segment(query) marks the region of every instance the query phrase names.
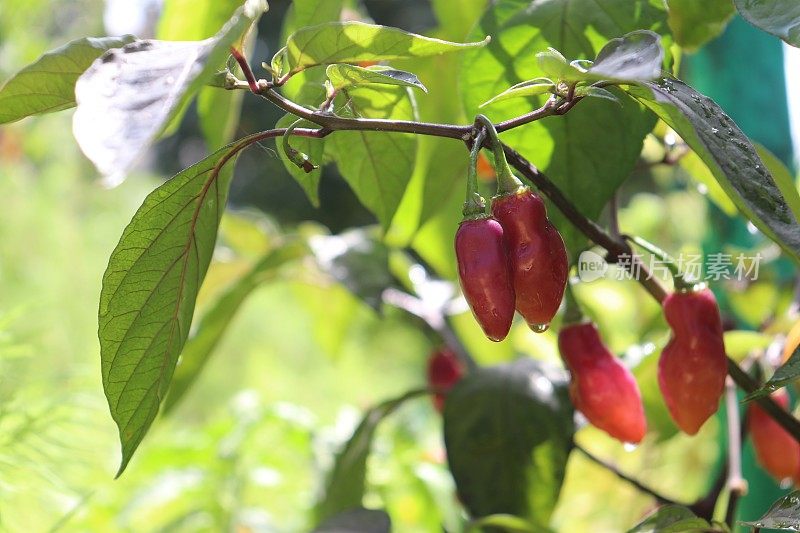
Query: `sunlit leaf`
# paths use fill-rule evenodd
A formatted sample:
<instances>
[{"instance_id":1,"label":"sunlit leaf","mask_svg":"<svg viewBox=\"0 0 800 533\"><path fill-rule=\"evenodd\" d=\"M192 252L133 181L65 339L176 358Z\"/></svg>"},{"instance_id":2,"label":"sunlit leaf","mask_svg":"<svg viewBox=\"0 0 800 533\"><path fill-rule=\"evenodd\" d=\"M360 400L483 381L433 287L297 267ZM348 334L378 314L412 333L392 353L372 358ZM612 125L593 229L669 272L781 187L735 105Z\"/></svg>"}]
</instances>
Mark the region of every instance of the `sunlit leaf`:
<instances>
[{"instance_id":1,"label":"sunlit leaf","mask_svg":"<svg viewBox=\"0 0 800 533\"><path fill-rule=\"evenodd\" d=\"M712 39L722 33L735 12L735 8L730 0L705 0L701 3L694 0L667 0L669 12L668 21L676 42L685 50L693 51Z\"/></svg>"},{"instance_id":2,"label":"sunlit leaf","mask_svg":"<svg viewBox=\"0 0 800 533\"><path fill-rule=\"evenodd\" d=\"M377 65L366 67L344 64L335 64L327 66L326 73L334 89L340 89L354 86L370 84L403 86L421 89L424 92L428 92L426 88L413 73L397 70L390 67Z\"/></svg>"},{"instance_id":3,"label":"sunlit leaf","mask_svg":"<svg viewBox=\"0 0 800 533\"><path fill-rule=\"evenodd\" d=\"M716 103L675 78L668 77L655 82L647 82L629 88L629 92L652 110L680 135L706 164L722 187L743 214L749 218L758 228L796 259L800 259L800 226L772 176L750 141Z\"/></svg>"},{"instance_id":4,"label":"sunlit leaf","mask_svg":"<svg viewBox=\"0 0 800 533\"><path fill-rule=\"evenodd\" d=\"M224 164L230 160L231 147L226 147L181 172L148 195L124 232L109 260L100 297L99 322L103 385L112 417L118 426L123 458L118 474L124 470L155 417L170 383L177 360L189 333L196 297L210 261L233 170L233 164Z\"/></svg>"},{"instance_id":5,"label":"sunlit leaf","mask_svg":"<svg viewBox=\"0 0 800 533\"><path fill-rule=\"evenodd\" d=\"M133 42L137 39L129 34L121 37L89 38L77 39L44 54L33 63L20 70L0 88L0 124L16 121L28 116L64 110L75 106L75 84L79 77L98 57L111 48L117 48Z\"/></svg>"},{"instance_id":6,"label":"sunlit leaf","mask_svg":"<svg viewBox=\"0 0 800 533\"><path fill-rule=\"evenodd\" d=\"M483 46L485 41L466 43L455 43L414 34L397 28L352 21L346 22L332 22L299 29L288 38L285 51L281 53L283 74L291 74L316 65L339 63L354 63L366 61L376 61L429 56Z\"/></svg>"},{"instance_id":7,"label":"sunlit leaf","mask_svg":"<svg viewBox=\"0 0 800 533\"><path fill-rule=\"evenodd\" d=\"M540 77L534 79L525 81L515 85L480 105L482 107L489 105L493 103L513 98L528 97L552 92L556 85L550 78Z\"/></svg>"},{"instance_id":8,"label":"sunlit leaf","mask_svg":"<svg viewBox=\"0 0 800 533\"><path fill-rule=\"evenodd\" d=\"M122 178L190 97L211 78L229 54L229 48L262 13L265 5L263 0L248 0L214 37L201 41L141 41L108 52L94 62L78 80L75 89L77 109L73 118L73 131L82 151L93 161L100 172L116 183Z\"/></svg>"},{"instance_id":9,"label":"sunlit leaf","mask_svg":"<svg viewBox=\"0 0 800 533\"><path fill-rule=\"evenodd\" d=\"M372 408L367 412L350 439L336 457L334 466L327 479L323 498L316 507L315 514L318 522L322 522L346 510L361 506L365 488L367 461L371 449L373 436L379 423L408 400L426 394L427 390L414 390L394 399L386 401Z\"/></svg>"},{"instance_id":10,"label":"sunlit leaf","mask_svg":"<svg viewBox=\"0 0 800 533\"><path fill-rule=\"evenodd\" d=\"M643 81L655 79L660 76L664 57L664 53L661 43L661 38L657 33L647 30L636 30L621 37L610 40L599 52L592 65L586 73L588 79L603 79L623 81Z\"/></svg>"}]
</instances>

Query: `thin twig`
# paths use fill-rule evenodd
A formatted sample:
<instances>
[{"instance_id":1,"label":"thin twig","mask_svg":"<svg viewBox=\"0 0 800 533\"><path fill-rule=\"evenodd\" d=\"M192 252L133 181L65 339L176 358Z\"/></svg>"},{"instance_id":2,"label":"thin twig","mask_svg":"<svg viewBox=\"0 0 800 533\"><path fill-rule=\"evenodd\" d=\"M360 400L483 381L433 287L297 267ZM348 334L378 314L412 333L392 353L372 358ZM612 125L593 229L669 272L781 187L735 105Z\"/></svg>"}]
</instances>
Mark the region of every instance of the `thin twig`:
<instances>
[{"instance_id":1,"label":"thin twig","mask_svg":"<svg viewBox=\"0 0 800 533\"><path fill-rule=\"evenodd\" d=\"M597 464L614 473L616 476L632 485L640 491L653 497L659 504L684 505L661 494L655 490L643 484L634 478L622 472L613 464L598 457L579 445L575 444L575 448L583 454L589 459Z\"/></svg>"}]
</instances>

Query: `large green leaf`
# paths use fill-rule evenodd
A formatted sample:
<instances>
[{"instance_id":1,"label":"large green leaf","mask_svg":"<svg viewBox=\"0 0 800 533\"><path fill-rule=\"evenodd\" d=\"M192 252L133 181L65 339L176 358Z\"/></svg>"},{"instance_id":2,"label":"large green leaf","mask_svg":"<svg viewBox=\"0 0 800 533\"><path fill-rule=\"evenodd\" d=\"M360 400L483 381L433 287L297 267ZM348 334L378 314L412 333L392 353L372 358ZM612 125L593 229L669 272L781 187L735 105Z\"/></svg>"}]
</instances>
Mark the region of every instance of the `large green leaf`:
<instances>
[{"instance_id":1,"label":"large green leaf","mask_svg":"<svg viewBox=\"0 0 800 533\"><path fill-rule=\"evenodd\" d=\"M600 10L595 0L557 0L531 3L525 0L499 0L484 16L471 36L473 40L489 34L493 39L486 47L466 52L461 67L460 84L462 99L468 115L477 114L479 105L518 83L545 75L535 57L552 46L570 59L593 59L608 42L635 30L650 30L662 36L664 49L668 49L670 43L665 11L658 1L605 0ZM587 98L566 115L546 119L503 133L501 138L545 171L585 216L596 218L615 190L631 173L639 155L643 139L654 124L654 116L637 103L622 97L622 105L597 98ZM543 96L497 102L485 109L491 120L500 121L531 111L543 103ZM561 215L551 209L550 214L573 252L585 242Z\"/></svg>"},{"instance_id":2,"label":"large green leaf","mask_svg":"<svg viewBox=\"0 0 800 533\"><path fill-rule=\"evenodd\" d=\"M574 430L572 409L566 393L565 376L544 371L532 360L524 359L507 365L480 369L463 379L449 394L444 408L444 434L449 466L455 480L459 497L472 516L479 517L494 514L511 514L528 520L539 526L546 525L558 499Z\"/></svg>"},{"instance_id":3,"label":"large green leaf","mask_svg":"<svg viewBox=\"0 0 800 533\"><path fill-rule=\"evenodd\" d=\"M336 163L340 172L363 204L374 213L385 229L397 210L413 171L416 153L417 141L415 135L381 132L359 131L337 131L326 138L326 148ZM406 120L417 119L411 91L405 87L384 86L379 89L362 86L344 92L336 99L337 105L347 105L338 112L344 116Z\"/></svg>"},{"instance_id":4,"label":"large green leaf","mask_svg":"<svg viewBox=\"0 0 800 533\"><path fill-rule=\"evenodd\" d=\"M800 491L795 490L776 501L764 515L759 520L748 522L740 522L744 525L755 528L763 528L794 531L800 530Z\"/></svg>"},{"instance_id":5,"label":"large green leaf","mask_svg":"<svg viewBox=\"0 0 800 533\"><path fill-rule=\"evenodd\" d=\"M326 481L324 495L317 505L315 511L316 519L319 524L344 511L361 506L365 488L367 461L376 429L379 423L408 400L427 393L427 390L413 390L397 398L386 401L370 409L366 414L343 449L337 454L334 466Z\"/></svg>"},{"instance_id":6,"label":"large green leaf","mask_svg":"<svg viewBox=\"0 0 800 533\"><path fill-rule=\"evenodd\" d=\"M83 151L95 164L100 172L116 181L122 178L146 149L167 126L174 115L179 112L191 96L210 79L229 54L229 48L262 13L266 5L264 0L248 0L214 37L201 41L142 41L108 52L100 58L79 78L75 88L77 107L73 120L74 134Z\"/></svg>"},{"instance_id":7,"label":"large green leaf","mask_svg":"<svg viewBox=\"0 0 800 533\"><path fill-rule=\"evenodd\" d=\"M694 0L667 0L668 10L669 10L668 21L676 43L686 50L693 51L723 32L728 22L734 14L735 10L731 0L705 0L701 2Z\"/></svg>"},{"instance_id":8,"label":"large green leaf","mask_svg":"<svg viewBox=\"0 0 800 533\"><path fill-rule=\"evenodd\" d=\"M800 47L800 4L794 0L734 0L735 7L743 18L758 28L778 37L793 46Z\"/></svg>"},{"instance_id":9,"label":"large green leaf","mask_svg":"<svg viewBox=\"0 0 800 533\"><path fill-rule=\"evenodd\" d=\"M121 47L137 40L134 36L126 35L121 37L85 38L74 40L61 47L45 53L33 63L20 70L0 88L0 124L16 121L28 116L64 110L75 106L75 84L81 74L100 56L109 49Z\"/></svg>"},{"instance_id":10,"label":"large green leaf","mask_svg":"<svg viewBox=\"0 0 800 533\"><path fill-rule=\"evenodd\" d=\"M154 419L171 380L177 360L189 333L197 294L210 261L233 170L233 164L226 164L232 147L225 147L176 175L149 195L124 231L104 273L99 310L99 324L103 385L112 416L118 427L122 450L122 459L118 475L123 471Z\"/></svg>"},{"instance_id":11,"label":"large green leaf","mask_svg":"<svg viewBox=\"0 0 800 533\"><path fill-rule=\"evenodd\" d=\"M273 66L283 74L292 74L313 66L337 63L354 63L366 61L378 61L429 56L482 46L486 42L456 43L427 37L415 34L396 28L353 21L346 22L331 22L299 29L289 37L285 49L281 50L273 61Z\"/></svg>"},{"instance_id":12,"label":"large green leaf","mask_svg":"<svg viewBox=\"0 0 800 533\"><path fill-rule=\"evenodd\" d=\"M203 315L195 332L187 341L183 348L162 409L164 415L170 413L197 379L219 343L237 312L247 297L256 287L276 277L279 269L287 263L302 257L307 251L306 247L296 243L289 243L269 252L253 267L228 287L225 291Z\"/></svg>"},{"instance_id":13,"label":"large green leaf","mask_svg":"<svg viewBox=\"0 0 800 533\"><path fill-rule=\"evenodd\" d=\"M640 523L627 532L630 533L677 533L704 530L710 528L708 522L696 516L692 511L685 507L677 505L667 505L659 508Z\"/></svg>"},{"instance_id":14,"label":"large green leaf","mask_svg":"<svg viewBox=\"0 0 800 533\"><path fill-rule=\"evenodd\" d=\"M743 214L749 218L758 228L796 259L800 259L800 227L783 194L750 141L716 103L679 80L670 77L654 82L647 82L628 88L629 92L646 105L679 134L706 164L721 186Z\"/></svg>"},{"instance_id":15,"label":"large green leaf","mask_svg":"<svg viewBox=\"0 0 800 533\"><path fill-rule=\"evenodd\" d=\"M233 15L236 9L242 4L242 0L166 0L158 25L157 34L158 39L170 41L183 41L200 40L213 36ZM214 87L202 87L198 93L197 104L197 112L201 130L206 142L206 146L209 151L215 151L232 140L236 129L245 91L222 90ZM257 28L254 26L242 43L243 52L246 56L251 49L257 34ZM183 117L179 114L171 120L171 127L177 127L179 119Z\"/></svg>"}]
</instances>

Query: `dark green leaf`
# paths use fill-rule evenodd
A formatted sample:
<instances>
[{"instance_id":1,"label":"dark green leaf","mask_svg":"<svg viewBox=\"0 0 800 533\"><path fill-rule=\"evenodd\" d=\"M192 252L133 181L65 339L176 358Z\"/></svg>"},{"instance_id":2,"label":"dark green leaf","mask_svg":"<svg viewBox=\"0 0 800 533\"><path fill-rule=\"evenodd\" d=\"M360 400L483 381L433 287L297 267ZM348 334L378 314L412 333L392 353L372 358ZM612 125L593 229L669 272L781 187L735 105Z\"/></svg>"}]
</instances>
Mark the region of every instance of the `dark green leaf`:
<instances>
[{"instance_id":1,"label":"dark green leaf","mask_svg":"<svg viewBox=\"0 0 800 533\"><path fill-rule=\"evenodd\" d=\"M262 13L265 5L263 0L249 0L214 37L201 41L141 41L108 52L96 61L78 80L75 89L78 106L73 119L74 134L83 151L95 164L100 172L116 181L121 180L143 152L167 126L174 115L179 112L191 96L207 82L229 54L229 48Z\"/></svg>"},{"instance_id":2,"label":"dark green leaf","mask_svg":"<svg viewBox=\"0 0 800 533\"><path fill-rule=\"evenodd\" d=\"M645 81L654 79L660 76L664 57L660 36L655 32L647 30L639 30L628 33L620 38L613 39L600 50L593 64L586 73L589 79L603 79L625 81Z\"/></svg>"},{"instance_id":3,"label":"dark green leaf","mask_svg":"<svg viewBox=\"0 0 800 533\"><path fill-rule=\"evenodd\" d=\"M356 229L337 235L311 237L310 246L321 268L350 290L350 292L362 300L374 309L379 309L382 302L381 296L385 288L397 285L389 270L389 251L372 231L361 229Z\"/></svg>"},{"instance_id":4,"label":"dark green leaf","mask_svg":"<svg viewBox=\"0 0 800 533\"><path fill-rule=\"evenodd\" d=\"M668 22L676 42L687 51L694 51L707 42L722 33L728 22L736 11L731 0L705 0L701 2L694 0L667 0L669 12L668 17Z\"/></svg>"},{"instance_id":5,"label":"dark green leaf","mask_svg":"<svg viewBox=\"0 0 800 533\"><path fill-rule=\"evenodd\" d=\"M415 135L381 132L357 131L337 131L326 138L326 146L344 178L364 205L373 212L384 227L388 227L402 198L414 168L417 143ZM363 86L342 93L336 100L337 106L346 106L337 111L342 115L355 117L416 120L415 108L409 88L386 86L379 89Z\"/></svg>"},{"instance_id":6,"label":"dark green leaf","mask_svg":"<svg viewBox=\"0 0 800 533\"><path fill-rule=\"evenodd\" d=\"M710 528L710 524L706 521L696 516L688 508L677 505L667 505L659 508L640 523L627 532L630 533L678 533L702 530Z\"/></svg>"},{"instance_id":7,"label":"dark green leaf","mask_svg":"<svg viewBox=\"0 0 800 533\"><path fill-rule=\"evenodd\" d=\"M483 46L486 42L456 43L427 37L411 33L395 28L353 21L346 22L331 22L299 29L289 37L285 49L275 55L281 57L282 74L292 74L313 66L337 63L354 63L366 61L376 61L429 56ZM273 67L277 66L273 58Z\"/></svg>"},{"instance_id":8,"label":"dark green leaf","mask_svg":"<svg viewBox=\"0 0 800 533\"><path fill-rule=\"evenodd\" d=\"M44 54L33 63L20 70L0 88L0 124L16 121L28 116L64 110L75 106L75 84L81 74L101 55L107 50L123 46L136 40L134 36L126 35L121 37L89 38L77 39Z\"/></svg>"},{"instance_id":9,"label":"dark green leaf","mask_svg":"<svg viewBox=\"0 0 800 533\"><path fill-rule=\"evenodd\" d=\"M306 137L292 136L289 142L292 147L308 156L311 162L317 166L308 173L290 160L278 142L277 151L286 169L302 188L310 201L315 207L319 207L319 198L318 189L322 173L325 140ZM277 122L276 127L287 127L297 120L296 116L287 114ZM318 128L318 126L308 122L302 122L299 127Z\"/></svg>"},{"instance_id":10,"label":"dark green leaf","mask_svg":"<svg viewBox=\"0 0 800 533\"><path fill-rule=\"evenodd\" d=\"M794 0L734 0L735 7L743 18L758 28L778 37L793 46L800 47L800 3Z\"/></svg>"},{"instance_id":11,"label":"dark green leaf","mask_svg":"<svg viewBox=\"0 0 800 533\"><path fill-rule=\"evenodd\" d=\"M531 523L519 517L507 514L494 514L476 520L470 523L468 531L482 530L479 528L495 528L508 533L543 533L549 531L548 529Z\"/></svg>"},{"instance_id":12,"label":"dark green leaf","mask_svg":"<svg viewBox=\"0 0 800 533\"><path fill-rule=\"evenodd\" d=\"M407 400L426 394L428 390L414 390L394 399L386 401L370 409L366 414L343 449L337 454L334 466L327 480L323 499L316 506L315 513L318 522L322 522L344 511L361 506L365 488L367 460L370 452L374 434L379 423L398 408Z\"/></svg>"},{"instance_id":13,"label":"dark green leaf","mask_svg":"<svg viewBox=\"0 0 800 533\"><path fill-rule=\"evenodd\" d=\"M342 512L332 517L316 528L311 533L390 533L391 529L391 520L388 514L382 510L373 510L360 507Z\"/></svg>"},{"instance_id":14,"label":"dark green leaf","mask_svg":"<svg viewBox=\"0 0 800 533\"><path fill-rule=\"evenodd\" d=\"M413 73L397 70L390 67L378 65L363 67L346 64L335 64L327 66L326 73L334 89L338 90L354 86L370 84L403 86L421 89L424 92L428 92L426 88Z\"/></svg>"},{"instance_id":15,"label":"dark green leaf","mask_svg":"<svg viewBox=\"0 0 800 533\"><path fill-rule=\"evenodd\" d=\"M800 228L795 217L774 180L749 140L732 120L710 99L675 78L664 78L656 82L647 82L629 88L629 92L646 105L679 134L706 164L722 187L743 214L749 218L758 228L796 259L800 259Z\"/></svg>"},{"instance_id":16,"label":"dark green leaf","mask_svg":"<svg viewBox=\"0 0 800 533\"><path fill-rule=\"evenodd\" d=\"M794 214L796 220L800 220L800 194L794 177L784 163L764 146L758 143L753 144L759 156L766 166L788 205Z\"/></svg>"},{"instance_id":17,"label":"dark green leaf","mask_svg":"<svg viewBox=\"0 0 800 533\"><path fill-rule=\"evenodd\" d=\"M444 434L449 466L455 480L459 497L471 515L477 517L494 514L512 514L542 527L548 522L559 495L574 431L572 408L567 397L565 375L544 371L535 361L525 359L506 365L479 369L462 380L449 394L444 408Z\"/></svg>"},{"instance_id":18,"label":"dark green leaf","mask_svg":"<svg viewBox=\"0 0 800 533\"><path fill-rule=\"evenodd\" d=\"M109 260L100 297L99 324L103 383L112 416L118 426L122 450L122 460L118 475L123 471L154 419L171 380L178 357L188 336L197 294L210 261L233 170L233 164L224 164L230 159L231 147L226 147L181 172L151 193L131 220Z\"/></svg>"},{"instance_id":19,"label":"dark green leaf","mask_svg":"<svg viewBox=\"0 0 800 533\"><path fill-rule=\"evenodd\" d=\"M764 515L756 521L750 522L740 522L748 527L776 529L794 531L800 531L800 491L795 490L776 501Z\"/></svg>"},{"instance_id":20,"label":"dark green leaf","mask_svg":"<svg viewBox=\"0 0 800 533\"><path fill-rule=\"evenodd\" d=\"M169 387L167 396L163 403L162 414L167 415L172 411L199 376L241 305L252 291L261 284L275 278L280 267L303 256L308 250L297 243L290 243L269 252L251 269L232 284L225 291L202 317L194 335L188 339L182 351Z\"/></svg>"},{"instance_id":21,"label":"dark green leaf","mask_svg":"<svg viewBox=\"0 0 800 533\"><path fill-rule=\"evenodd\" d=\"M744 401L750 401L770 395L773 392L792 383L800 377L800 347L797 347L785 363L778 368L770 379L761 387L744 398Z\"/></svg>"},{"instance_id":22,"label":"dark green leaf","mask_svg":"<svg viewBox=\"0 0 800 533\"><path fill-rule=\"evenodd\" d=\"M603 9L598 9L596 0L556 0L532 3L520 0L498 0L482 19L470 38L474 40L490 34L493 39L486 47L466 52L461 66L460 87L466 114L477 114L479 105L515 84L545 75L533 57L552 46L570 59L594 59L609 41L634 30L647 29L662 35L664 49L668 50L670 43L665 11L655 2L632 2L628 0L608 0L603 2ZM503 133L500 137L528 159L539 165L586 217L596 218L618 186L630 175L640 154L643 138L653 127L656 119L644 107L615 91L623 106L598 98L586 99L564 116L552 117ZM495 123L533 110L544 102L544 96L496 102L486 109L488 115ZM585 241L560 214L551 208L548 213L559 228L573 253L582 247Z\"/></svg>"}]
</instances>

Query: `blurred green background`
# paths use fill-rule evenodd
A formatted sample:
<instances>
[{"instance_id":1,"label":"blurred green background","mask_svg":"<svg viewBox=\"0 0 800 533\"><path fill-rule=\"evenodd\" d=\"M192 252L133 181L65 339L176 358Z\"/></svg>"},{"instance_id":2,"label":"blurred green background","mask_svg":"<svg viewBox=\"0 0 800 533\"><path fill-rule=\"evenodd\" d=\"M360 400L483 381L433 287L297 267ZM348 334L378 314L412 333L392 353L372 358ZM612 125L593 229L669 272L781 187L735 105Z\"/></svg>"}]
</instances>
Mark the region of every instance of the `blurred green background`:
<instances>
[{"instance_id":1,"label":"blurred green background","mask_svg":"<svg viewBox=\"0 0 800 533\"><path fill-rule=\"evenodd\" d=\"M0 529L8 531L303 531L312 526L310 512L336 448L349 437L365 408L424 383L425 362L435 343L417 322L391 309L381 317L329 279L278 280L259 288L243 307L195 388L169 418L159 418L123 477L112 480L118 461L117 432L108 414L101 386L96 312L102 272L120 233L146 194L162 180L202 156L204 148L195 116L190 112L177 134L158 145L149 164L116 189L105 189L71 137L71 112L30 119L0 129L0 406ZM612 349L636 365L653 431L639 448L628 451L593 427L580 430L577 441L670 497L688 503L703 494L718 463L718 421L711 421L695 439L676 434L655 387L655 360L666 339L658 307L633 282L598 281L578 292ZM321 189L322 208L314 209L282 167L271 143L247 153L240 161L231 195L232 213L222 222L221 249L209 272L199 308L249 264L248 253L266 246L276 227L290 228L312 219L333 231L374 222L332 168L326 170ZM445 463L439 416L425 398L409 403L380 427L369 466L367 506L388 508L397 532L459 530L462 518ZM663 156L661 144L648 141L640 169L622 190L620 220L623 231L633 231L675 252L725 248L752 250L764 245L706 197L685 168L647 165ZM102 1L4 0L0 13L0 79L5 79L44 51L83 35L104 35ZM623 531L654 506L651 499L574 453L552 527L559 531ZM792 284L780 262L766 263L760 280L725 300L726 312L743 329L754 329L789 305ZM557 362L554 332L536 336L518 323L502 348L483 340L467 314L453 320L475 357L487 363L509 360L519 354ZM427 1L365 1L366 12L378 22L426 33L438 23ZM274 0L261 25L255 56L259 61L273 54L287 0ZM246 99L240 134L272 126L281 114L257 99ZM698 88L725 102L697 75ZM702 52L686 69L702 64Z\"/></svg>"}]
</instances>

